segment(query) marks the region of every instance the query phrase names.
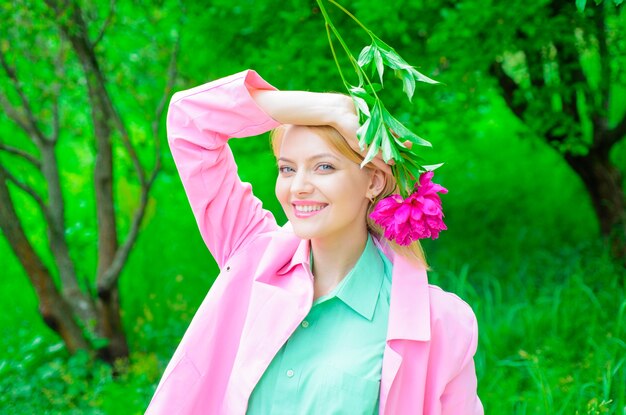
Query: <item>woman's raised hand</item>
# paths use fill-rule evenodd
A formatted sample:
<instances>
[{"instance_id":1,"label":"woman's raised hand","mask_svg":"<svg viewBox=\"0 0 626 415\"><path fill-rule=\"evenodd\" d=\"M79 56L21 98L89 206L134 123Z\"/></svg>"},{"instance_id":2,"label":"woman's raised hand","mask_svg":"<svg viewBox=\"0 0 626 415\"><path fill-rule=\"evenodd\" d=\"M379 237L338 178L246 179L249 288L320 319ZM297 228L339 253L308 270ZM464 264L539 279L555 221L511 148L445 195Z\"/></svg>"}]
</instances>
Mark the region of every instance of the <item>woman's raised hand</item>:
<instances>
[{"instance_id":1,"label":"woman's raised hand","mask_svg":"<svg viewBox=\"0 0 626 415\"><path fill-rule=\"evenodd\" d=\"M302 91L288 91L258 90L250 90L252 97L261 108L276 121L282 124L307 125L327 125L336 129L356 152L364 156L365 152L360 150L356 133L359 127L359 120L352 99L346 95L334 93L321 93ZM382 159L379 155L371 162L378 168L387 173L391 173L391 169Z\"/></svg>"}]
</instances>

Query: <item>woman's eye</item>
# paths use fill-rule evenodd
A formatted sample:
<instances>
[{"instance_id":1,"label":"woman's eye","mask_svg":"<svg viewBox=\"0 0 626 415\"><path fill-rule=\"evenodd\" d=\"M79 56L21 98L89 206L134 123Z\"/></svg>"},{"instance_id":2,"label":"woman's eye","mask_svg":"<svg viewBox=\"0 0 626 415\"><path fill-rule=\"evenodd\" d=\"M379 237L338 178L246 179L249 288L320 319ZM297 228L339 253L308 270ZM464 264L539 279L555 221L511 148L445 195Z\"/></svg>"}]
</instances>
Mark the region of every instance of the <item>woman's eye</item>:
<instances>
[{"instance_id":1,"label":"woman's eye","mask_svg":"<svg viewBox=\"0 0 626 415\"><path fill-rule=\"evenodd\" d=\"M330 164L320 164L317 168L323 171L329 171L334 170L334 167Z\"/></svg>"},{"instance_id":2,"label":"woman's eye","mask_svg":"<svg viewBox=\"0 0 626 415\"><path fill-rule=\"evenodd\" d=\"M279 168L279 172L283 174L287 174L292 172L294 171L291 167L287 166L280 166Z\"/></svg>"}]
</instances>

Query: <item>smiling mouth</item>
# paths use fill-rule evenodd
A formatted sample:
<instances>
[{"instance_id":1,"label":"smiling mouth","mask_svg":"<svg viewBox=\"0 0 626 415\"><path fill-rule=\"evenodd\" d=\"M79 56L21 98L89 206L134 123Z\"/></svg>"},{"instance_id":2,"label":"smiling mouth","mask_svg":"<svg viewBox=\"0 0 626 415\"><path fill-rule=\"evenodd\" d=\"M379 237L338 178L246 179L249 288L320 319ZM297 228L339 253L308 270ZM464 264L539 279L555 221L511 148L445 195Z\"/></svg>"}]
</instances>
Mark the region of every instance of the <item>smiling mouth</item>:
<instances>
[{"instance_id":1,"label":"smiling mouth","mask_svg":"<svg viewBox=\"0 0 626 415\"><path fill-rule=\"evenodd\" d=\"M309 217L315 215L324 209L328 205L293 205L295 216L299 218L304 218Z\"/></svg>"}]
</instances>

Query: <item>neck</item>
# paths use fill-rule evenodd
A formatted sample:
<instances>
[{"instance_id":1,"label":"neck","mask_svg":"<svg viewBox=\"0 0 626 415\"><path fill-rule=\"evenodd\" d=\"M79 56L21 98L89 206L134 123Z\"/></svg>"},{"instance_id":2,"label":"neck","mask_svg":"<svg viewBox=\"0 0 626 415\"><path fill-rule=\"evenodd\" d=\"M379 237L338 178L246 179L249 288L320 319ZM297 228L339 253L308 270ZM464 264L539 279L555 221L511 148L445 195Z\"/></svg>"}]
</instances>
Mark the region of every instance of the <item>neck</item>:
<instances>
[{"instance_id":1,"label":"neck","mask_svg":"<svg viewBox=\"0 0 626 415\"><path fill-rule=\"evenodd\" d=\"M357 235L352 234L348 237L317 239L311 240L311 247L313 254L313 265L312 270L315 280L315 298L329 293L350 271L354 266L360 257L365 247L368 235L366 227Z\"/></svg>"}]
</instances>

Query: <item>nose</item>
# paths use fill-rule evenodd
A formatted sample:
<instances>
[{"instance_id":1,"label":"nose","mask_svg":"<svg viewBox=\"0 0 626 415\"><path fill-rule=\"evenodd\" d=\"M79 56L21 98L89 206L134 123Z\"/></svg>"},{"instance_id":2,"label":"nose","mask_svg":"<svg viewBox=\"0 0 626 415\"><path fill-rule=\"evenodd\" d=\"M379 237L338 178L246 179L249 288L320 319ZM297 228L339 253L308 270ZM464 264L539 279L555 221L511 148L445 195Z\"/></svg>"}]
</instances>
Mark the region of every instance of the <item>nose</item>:
<instances>
[{"instance_id":1,"label":"nose","mask_svg":"<svg viewBox=\"0 0 626 415\"><path fill-rule=\"evenodd\" d=\"M291 184L291 190L292 194L297 195L302 195L311 193L313 189L313 186L311 182L309 177L308 172L304 171L304 169L300 169L293 177Z\"/></svg>"}]
</instances>

